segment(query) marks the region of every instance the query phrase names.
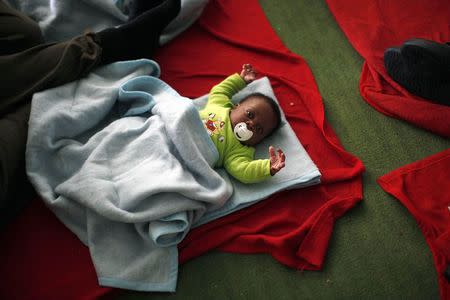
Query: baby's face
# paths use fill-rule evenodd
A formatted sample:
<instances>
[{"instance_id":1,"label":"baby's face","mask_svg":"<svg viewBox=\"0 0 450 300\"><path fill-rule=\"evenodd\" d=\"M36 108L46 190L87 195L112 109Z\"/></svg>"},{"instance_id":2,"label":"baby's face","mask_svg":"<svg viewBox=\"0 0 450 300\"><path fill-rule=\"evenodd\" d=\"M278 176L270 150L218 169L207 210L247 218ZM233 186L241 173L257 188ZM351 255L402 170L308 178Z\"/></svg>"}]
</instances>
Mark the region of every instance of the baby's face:
<instances>
[{"instance_id":1,"label":"baby's face","mask_svg":"<svg viewBox=\"0 0 450 300\"><path fill-rule=\"evenodd\" d=\"M273 131L276 125L277 119L276 115L271 106L271 105L259 97L251 97L244 102L239 104L231 110L230 115L231 124L233 128L240 122L246 122L247 128L253 132L252 138L242 143L249 146L253 146L257 144Z\"/></svg>"}]
</instances>

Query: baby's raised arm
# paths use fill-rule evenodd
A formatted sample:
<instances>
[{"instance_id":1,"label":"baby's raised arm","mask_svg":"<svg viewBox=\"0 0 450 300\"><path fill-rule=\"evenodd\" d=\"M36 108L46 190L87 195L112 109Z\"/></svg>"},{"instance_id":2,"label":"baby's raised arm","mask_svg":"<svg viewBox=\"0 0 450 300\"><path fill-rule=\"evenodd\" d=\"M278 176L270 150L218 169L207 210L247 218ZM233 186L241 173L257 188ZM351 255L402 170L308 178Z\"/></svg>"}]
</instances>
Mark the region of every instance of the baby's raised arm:
<instances>
[{"instance_id":1,"label":"baby's raised arm","mask_svg":"<svg viewBox=\"0 0 450 300\"><path fill-rule=\"evenodd\" d=\"M243 80L248 84L255 80L257 72L256 71L251 64L244 64L242 67L242 69L240 75Z\"/></svg>"}]
</instances>

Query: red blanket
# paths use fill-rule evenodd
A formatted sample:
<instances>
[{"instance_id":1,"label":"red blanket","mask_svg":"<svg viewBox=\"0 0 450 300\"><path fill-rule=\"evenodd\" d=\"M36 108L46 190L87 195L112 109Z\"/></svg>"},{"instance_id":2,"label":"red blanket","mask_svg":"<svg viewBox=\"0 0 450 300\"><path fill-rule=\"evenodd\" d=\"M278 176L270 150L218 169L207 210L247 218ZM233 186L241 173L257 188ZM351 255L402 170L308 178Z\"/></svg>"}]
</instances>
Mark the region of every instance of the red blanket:
<instances>
[{"instance_id":1,"label":"red blanket","mask_svg":"<svg viewBox=\"0 0 450 300\"><path fill-rule=\"evenodd\" d=\"M444 151L421 160L402 167L391 172L379 178L378 182L383 189L398 199L409 211L413 215L422 231L432 252L439 279L440 291L441 299L450 299L450 283L445 279L443 274L450 263L450 194L449 192L450 180L449 172L450 168L450 149Z\"/></svg>"},{"instance_id":2,"label":"red blanket","mask_svg":"<svg viewBox=\"0 0 450 300\"><path fill-rule=\"evenodd\" d=\"M365 59L360 80L360 93L365 100L378 111L391 117L404 120L443 136L450 137L450 107L433 103L413 95L400 86L389 77L384 67L383 58L384 50L389 47L401 45L405 41L412 38L423 38L441 42L450 42L450 9L448 0L369 0L365 1L355 0L327 0L328 5L337 22L355 49Z\"/></svg>"},{"instance_id":3,"label":"red blanket","mask_svg":"<svg viewBox=\"0 0 450 300\"><path fill-rule=\"evenodd\" d=\"M303 59L289 51L275 34L256 0L219 0L210 2L200 20L178 38L161 49L155 59L161 64L164 79L183 95L194 98L207 93L212 86L230 74L240 69L243 63L252 63L261 74L269 77L288 120L304 146L323 174L323 184L305 189L282 192L255 205L192 230L179 247L181 263L212 249L243 253L268 252L280 262L295 268L318 270L322 267L335 220L362 199L362 184L361 175L364 169L362 162L344 150L330 126L324 118L324 108L312 73ZM45 209L40 201L36 201L6 232L0 233L0 257L7 258L3 260L0 275L0 298L10 299L12 294L19 298L68 299L92 298L112 290L97 286L95 273L87 249Z\"/></svg>"}]
</instances>

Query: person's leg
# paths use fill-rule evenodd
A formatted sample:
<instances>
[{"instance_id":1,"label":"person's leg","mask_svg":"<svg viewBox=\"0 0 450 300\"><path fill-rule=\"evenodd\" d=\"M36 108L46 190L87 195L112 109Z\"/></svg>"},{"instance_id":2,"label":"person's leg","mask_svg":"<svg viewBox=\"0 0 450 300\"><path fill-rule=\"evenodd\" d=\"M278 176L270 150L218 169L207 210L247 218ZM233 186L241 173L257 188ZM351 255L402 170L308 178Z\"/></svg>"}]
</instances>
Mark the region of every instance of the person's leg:
<instances>
[{"instance_id":1,"label":"person's leg","mask_svg":"<svg viewBox=\"0 0 450 300\"><path fill-rule=\"evenodd\" d=\"M5 55L19 52L40 44L45 42L38 24L25 15L12 8L3 1L0 0L0 55Z\"/></svg>"},{"instance_id":2,"label":"person's leg","mask_svg":"<svg viewBox=\"0 0 450 300\"><path fill-rule=\"evenodd\" d=\"M13 217L17 215L22 208L35 196L35 192L31 184L27 179L25 171L25 159L24 157L27 134L27 125L30 108L30 103L23 105L14 111L0 118L0 228L4 227Z\"/></svg>"},{"instance_id":3,"label":"person's leg","mask_svg":"<svg viewBox=\"0 0 450 300\"><path fill-rule=\"evenodd\" d=\"M145 57L150 58L154 51L159 46L157 41L162 30L178 13L180 8L180 0L167 0L116 28L106 29L97 33L90 33L76 37L69 41L61 43L35 45L41 43L41 37L32 21L26 18L18 17L20 13L14 11L0 0L0 23L2 28L22 28L23 32L3 30L3 45L8 45L7 55L0 56L0 113L0 219L22 205L20 200L26 200L21 195L28 184L24 167L25 147L27 135L27 125L32 95L36 92L61 85L80 78L88 73L97 66L120 60L136 59Z\"/></svg>"},{"instance_id":4,"label":"person's leg","mask_svg":"<svg viewBox=\"0 0 450 300\"><path fill-rule=\"evenodd\" d=\"M90 33L76 37L66 42L40 45L14 54L0 56L0 80L2 84L0 88L0 116L11 111L16 107L30 100L32 93L67 83L82 77L91 71L94 67L116 61L143 58L150 58L159 46L159 37L162 31L179 12L180 8L180 0L166 0L121 26L106 29L96 33Z\"/></svg>"},{"instance_id":5,"label":"person's leg","mask_svg":"<svg viewBox=\"0 0 450 300\"><path fill-rule=\"evenodd\" d=\"M33 93L55 86L63 84L81 77L97 65L100 60L101 48L88 36L81 36L64 43L39 45L16 54L0 56L0 83L0 133L0 225L16 215L35 194L27 178L25 170L25 149L27 137L29 113Z\"/></svg>"},{"instance_id":6,"label":"person's leg","mask_svg":"<svg viewBox=\"0 0 450 300\"><path fill-rule=\"evenodd\" d=\"M27 125L30 108L30 103L27 104L17 105L13 108L4 110L0 115L0 228L2 228L11 218L15 216L18 212L35 193L25 174L25 161L24 157L27 131ZM4 1L0 0L0 57L23 51L43 43L44 39L38 25L28 17L15 10L5 3ZM0 84L0 107L6 106L10 106L10 99L5 99L4 93L7 82ZM11 75L6 67L0 63L0 77L7 78ZM18 69L21 65L13 67ZM28 73L24 70L24 74Z\"/></svg>"},{"instance_id":7,"label":"person's leg","mask_svg":"<svg viewBox=\"0 0 450 300\"><path fill-rule=\"evenodd\" d=\"M101 57L101 47L95 43L91 34L76 37L66 42L51 44L42 44L20 52L15 54L0 56L0 82L2 82L0 89L1 100L0 101L0 116L13 111L18 107L26 103L30 102L32 95L36 92L64 84L84 76L100 63Z\"/></svg>"},{"instance_id":8,"label":"person's leg","mask_svg":"<svg viewBox=\"0 0 450 300\"><path fill-rule=\"evenodd\" d=\"M130 20L134 19L135 18L144 12L152 9L157 6L161 4L164 0L129 0L128 3L128 16Z\"/></svg>"},{"instance_id":9,"label":"person's leg","mask_svg":"<svg viewBox=\"0 0 450 300\"><path fill-rule=\"evenodd\" d=\"M165 0L155 6L155 1L135 0L132 4L136 6L135 10L130 7L130 11L135 11L130 17L130 21L123 25L114 28L110 28L97 33L94 36L95 41L102 47L102 62L107 63L119 60L127 60L141 58L149 58L159 46L159 38L163 29L177 16L181 8L181 0ZM149 9L142 12L140 12L144 9ZM145 5L140 3L146 3Z\"/></svg>"}]
</instances>

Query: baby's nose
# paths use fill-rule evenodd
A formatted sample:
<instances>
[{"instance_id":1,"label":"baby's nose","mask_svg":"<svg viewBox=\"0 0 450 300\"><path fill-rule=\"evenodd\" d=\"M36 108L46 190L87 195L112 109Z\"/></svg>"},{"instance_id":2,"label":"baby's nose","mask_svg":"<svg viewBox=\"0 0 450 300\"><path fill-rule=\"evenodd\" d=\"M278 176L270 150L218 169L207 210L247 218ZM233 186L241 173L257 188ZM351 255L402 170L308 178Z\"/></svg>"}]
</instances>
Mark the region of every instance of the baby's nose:
<instances>
[{"instance_id":1,"label":"baby's nose","mask_svg":"<svg viewBox=\"0 0 450 300\"><path fill-rule=\"evenodd\" d=\"M251 120L247 120L249 121L246 121L247 128L252 131L253 131L253 122Z\"/></svg>"}]
</instances>

